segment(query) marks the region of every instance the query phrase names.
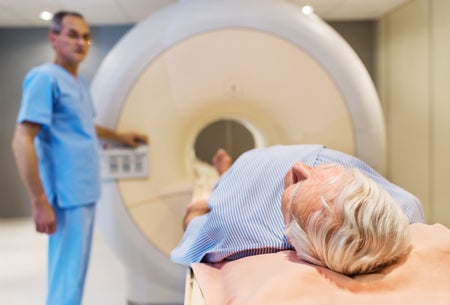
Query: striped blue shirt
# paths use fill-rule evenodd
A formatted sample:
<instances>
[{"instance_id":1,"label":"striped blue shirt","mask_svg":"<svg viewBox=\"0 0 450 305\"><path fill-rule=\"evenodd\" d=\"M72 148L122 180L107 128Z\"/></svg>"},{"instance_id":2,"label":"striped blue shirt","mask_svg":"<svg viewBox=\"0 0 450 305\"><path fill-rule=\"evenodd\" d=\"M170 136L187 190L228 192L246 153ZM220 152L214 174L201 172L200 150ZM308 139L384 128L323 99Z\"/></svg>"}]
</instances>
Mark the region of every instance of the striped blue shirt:
<instances>
[{"instance_id":1,"label":"striped blue shirt","mask_svg":"<svg viewBox=\"0 0 450 305\"><path fill-rule=\"evenodd\" d=\"M284 223L281 211L281 198L284 187L284 176L296 161L301 161L311 166L334 163L349 168L357 168L379 184L394 198L411 222L424 222L422 207L418 199L410 193L391 183L359 159L340 152L328 149L321 145L293 145L291 146L276 146L251 150L240 156L233 165L221 178L216 185L208 201L211 211L207 214L192 219L181 241L171 254L171 258L174 262L187 265L196 262L218 262L224 260L232 260L251 255L270 253L293 248L288 242L284 234Z\"/></svg>"}]
</instances>

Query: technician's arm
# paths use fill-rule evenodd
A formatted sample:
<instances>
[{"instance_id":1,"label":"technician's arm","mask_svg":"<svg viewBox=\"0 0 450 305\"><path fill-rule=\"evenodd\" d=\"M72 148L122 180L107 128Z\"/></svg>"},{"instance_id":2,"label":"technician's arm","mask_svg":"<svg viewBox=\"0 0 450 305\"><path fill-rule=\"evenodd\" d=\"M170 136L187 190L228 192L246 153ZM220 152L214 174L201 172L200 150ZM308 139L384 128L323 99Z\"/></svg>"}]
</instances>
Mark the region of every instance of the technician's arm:
<instances>
[{"instance_id":1,"label":"technician's arm","mask_svg":"<svg viewBox=\"0 0 450 305\"><path fill-rule=\"evenodd\" d=\"M117 133L114 131L110 129L97 125L95 126L97 135L99 138L111 140L119 142L131 147L136 147L140 145L141 144L147 143L148 139L146 135L144 135L136 133Z\"/></svg>"},{"instance_id":2,"label":"technician's arm","mask_svg":"<svg viewBox=\"0 0 450 305\"><path fill-rule=\"evenodd\" d=\"M47 198L39 175L38 164L38 160L33 141L35 137L41 129L41 125L28 122L25 122L18 125L17 123L12 142L12 146L16 161L17 168L30 198L32 209L33 218L35 223L36 231L43 233L51 234L56 231L56 218L53 210Z\"/></svg>"}]
</instances>

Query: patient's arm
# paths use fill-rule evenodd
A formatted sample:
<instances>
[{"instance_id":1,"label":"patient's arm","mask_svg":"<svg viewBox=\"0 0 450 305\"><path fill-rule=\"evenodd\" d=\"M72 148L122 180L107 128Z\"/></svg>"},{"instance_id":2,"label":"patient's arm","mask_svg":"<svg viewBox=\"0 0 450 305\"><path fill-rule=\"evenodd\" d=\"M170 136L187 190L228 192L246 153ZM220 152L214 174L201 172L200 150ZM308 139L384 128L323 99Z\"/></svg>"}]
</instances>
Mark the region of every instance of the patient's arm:
<instances>
[{"instance_id":1,"label":"patient's arm","mask_svg":"<svg viewBox=\"0 0 450 305\"><path fill-rule=\"evenodd\" d=\"M190 221L195 217L203 215L210 211L208 204L208 198L200 198L195 195L193 199L187 206L187 210L183 220L183 228L185 231ZM212 162L219 175L220 176L224 174L232 165L232 159L230 155L223 149L219 149L215 154L212 160ZM209 194L206 196L209 197Z\"/></svg>"},{"instance_id":2,"label":"patient's arm","mask_svg":"<svg viewBox=\"0 0 450 305\"><path fill-rule=\"evenodd\" d=\"M183 220L183 228L185 231L190 221L195 217L203 215L209 212L210 210L209 206L208 205L207 199L200 199L190 202L187 206L187 210L185 216Z\"/></svg>"}]
</instances>

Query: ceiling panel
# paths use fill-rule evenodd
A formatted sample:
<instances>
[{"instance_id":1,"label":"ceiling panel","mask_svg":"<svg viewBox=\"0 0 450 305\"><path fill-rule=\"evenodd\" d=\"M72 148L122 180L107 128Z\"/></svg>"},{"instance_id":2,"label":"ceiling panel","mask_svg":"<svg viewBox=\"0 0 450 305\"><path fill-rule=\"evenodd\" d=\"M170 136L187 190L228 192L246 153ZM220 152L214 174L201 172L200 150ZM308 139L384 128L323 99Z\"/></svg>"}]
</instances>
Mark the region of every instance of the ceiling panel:
<instances>
[{"instance_id":1,"label":"ceiling panel","mask_svg":"<svg viewBox=\"0 0 450 305\"><path fill-rule=\"evenodd\" d=\"M62 9L75 10L84 14L89 24L94 25L119 24L130 24L138 22L163 7L176 2L176 0L65 0L0 0L0 27L23 27L34 26L39 27L46 26L46 23L39 19L39 12L45 10L52 12ZM316 14L326 20L374 20L379 18L410 0L278 0L281 1L288 1L301 7L305 5L312 5ZM181 0L186 2L196 0Z\"/></svg>"},{"instance_id":2,"label":"ceiling panel","mask_svg":"<svg viewBox=\"0 0 450 305\"><path fill-rule=\"evenodd\" d=\"M326 20L375 20L380 18L387 13L395 9L399 6L411 0L286 0L302 7L302 6L309 5L313 7L316 14Z\"/></svg>"}]
</instances>

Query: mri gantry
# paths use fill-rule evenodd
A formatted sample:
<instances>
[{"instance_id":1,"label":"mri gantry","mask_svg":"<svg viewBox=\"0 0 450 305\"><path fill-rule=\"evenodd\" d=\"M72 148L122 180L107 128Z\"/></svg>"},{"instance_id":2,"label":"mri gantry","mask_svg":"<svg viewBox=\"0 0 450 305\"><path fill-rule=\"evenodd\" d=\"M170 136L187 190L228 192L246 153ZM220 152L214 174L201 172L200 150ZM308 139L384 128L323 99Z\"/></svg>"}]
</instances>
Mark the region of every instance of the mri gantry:
<instances>
[{"instance_id":1,"label":"mri gantry","mask_svg":"<svg viewBox=\"0 0 450 305\"><path fill-rule=\"evenodd\" d=\"M110 181L103 182L102 196L98 208L98 224L107 242L124 263L127 270L128 298L138 304L182 302L185 268L171 263L167 255L182 237L181 221L186 203L190 201L195 187L200 183L211 184L215 180L213 176L202 177L204 162L218 146L224 146L237 155L248 148L282 144L319 143L357 156L384 173L385 153L384 123L377 95L369 75L356 55L340 36L316 16L303 14L299 7L279 1L183 1L159 11L134 27L109 53L93 81L92 90L100 124L122 131L136 130L149 134L150 142L148 147L150 174L147 178Z\"/></svg>"}]
</instances>

